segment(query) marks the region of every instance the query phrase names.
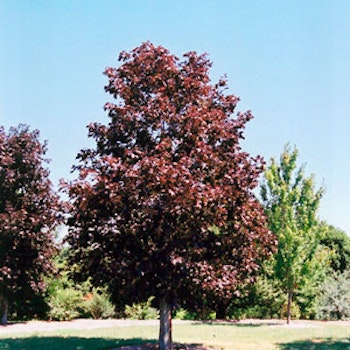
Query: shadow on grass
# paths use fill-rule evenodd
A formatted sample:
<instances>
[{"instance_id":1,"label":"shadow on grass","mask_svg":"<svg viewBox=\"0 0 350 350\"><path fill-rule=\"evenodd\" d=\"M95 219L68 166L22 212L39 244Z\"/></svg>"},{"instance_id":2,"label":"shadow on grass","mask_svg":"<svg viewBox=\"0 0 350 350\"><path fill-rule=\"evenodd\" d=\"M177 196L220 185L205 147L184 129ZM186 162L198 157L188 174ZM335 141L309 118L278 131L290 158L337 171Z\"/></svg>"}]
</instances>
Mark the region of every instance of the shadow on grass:
<instances>
[{"instance_id":1,"label":"shadow on grass","mask_svg":"<svg viewBox=\"0 0 350 350\"><path fill-rule=\"evenodd\" d=\"M0 339L0 350L78 350L106 350L115 349L124 346L152 344L156 344L156 340L152 341L139 338L127 339L94 338L88 338L69 336L51 336L47 337L43 336L29 336L31 337L15 338L4 338Z\"/></svg>"},{"instance_id":2,"label":"shadow on grass","mask_svg":"<svg viewBox=\"0 0 350 350\"><path fill-rule=\"evenodd\" d=\"M339 340L325 339L314 339L316 340L297 341L283 344L279 344L279 349L284 350L346 350L350 350L350 340L348 339Z\"/></svg>"},{"instance_id":3,"label":"shadow on grass","mask_svg":"<svg viewBox=\"0 0 350 350\"><path fill-rule=\"evenodd\" d=\"M70 336L63 337L49 337L41 336L43 337L30 336L32 337L18 338L6 338L0 339L0 350L79 350L116 350L121 349L125 350L132 349L139 350L143 349L154 350L159 349L156 341L152 340L139 338L125 339L91 338L75 337ZM186 344L174 343L173 350L207 350L200 344Z\"/></svg>"},{"instance_id":4,"label":"shadow on grass","mask_svg":"<svg viewBox=\"0 0 350 350\"><path fill-rule=\"evenodd\" d=\"M27 324L27 321L11 321L6 324L5 325L1 324L0 327L1 328L5 328L21 324Z\"/></svg>"}]
</instances>

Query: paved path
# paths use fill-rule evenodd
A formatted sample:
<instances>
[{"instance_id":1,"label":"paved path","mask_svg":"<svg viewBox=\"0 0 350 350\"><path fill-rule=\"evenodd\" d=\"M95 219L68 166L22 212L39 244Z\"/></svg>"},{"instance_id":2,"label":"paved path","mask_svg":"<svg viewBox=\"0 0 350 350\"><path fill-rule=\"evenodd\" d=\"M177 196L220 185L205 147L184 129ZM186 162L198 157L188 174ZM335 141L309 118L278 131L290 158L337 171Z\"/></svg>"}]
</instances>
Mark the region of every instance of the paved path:
<instances>
[{"instance_id":1,"label":"paved path","mask_svg":"<svg viewBox=\"0 0 350 350\"><path fill-rule=\"evenodd\" d=\"M0 326L0 334L9 334L34 332L53 331L67 329L85 329L83 330L117 327L127 327L135 325L144 325L159 326L159 320L145 320L141 321L137 320L112 319L108 320L79 319L71 321L32 321L20 323L11 323L6 326ZM295 320L288 326L284 320L264 320L248 319L237 322L232 321L233 324L265 324L272 327L306 328L318 327L318 326L326 324L338 324L346 326L350 326L350 321L336 321L330 322ZM173 320L173 324L188 323L192 321L190 321ZM214 323L222 321L211 321Z\"/></svg>"},{"instance_id":2,"label":"paved path","mask_svg":"<svg viewBox=\"0 0 350 350\"><path fill-rule=\"evenodd\" d=\"M83 330L96 329L116 327L126 327L139 324L146 325L159 325L159 320L144 320L146 321L130 320L115 319L105 320L81 319L69 321L32 321L20 323L10 323L6 326L0 326L0 334L6 334L34 332L53 331L65 329L79 329Z\"/></svg>"}]
</instances>

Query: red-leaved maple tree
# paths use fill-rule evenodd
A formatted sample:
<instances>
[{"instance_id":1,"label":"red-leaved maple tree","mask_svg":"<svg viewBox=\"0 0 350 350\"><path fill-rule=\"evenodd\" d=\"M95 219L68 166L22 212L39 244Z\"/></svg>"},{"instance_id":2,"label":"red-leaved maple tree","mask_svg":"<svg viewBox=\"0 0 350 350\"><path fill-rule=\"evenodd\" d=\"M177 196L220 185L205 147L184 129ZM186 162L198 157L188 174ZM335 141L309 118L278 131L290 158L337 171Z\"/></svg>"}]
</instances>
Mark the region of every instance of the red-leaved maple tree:
<instances>
[{"instance_id":1,"label":"red-leaved maple tree","mask_svg":"<svg viewBox=\"0 0 350 350\"><path fill-rule=\"evenodd\" d=\"M194 52L186 53L181 61L166 49L147 42L129 52L122 52L119 57L120 68L108 68L104 71L110 82L104 89L115 99L104 106L109 116L109 125L93 124L89 125L89 136L96 141L96 148L84 150L78 155L79 163L75 168L79 173L79 178L68 186L72 207L68 240L76 261L80 263L80 273L91 276L95 284L107 283L116 301L121 304L144 300L153 295L160 308L160 349L172 348L171 329L171 313L174 303L190 305L191 301L199 293L214 293L224 298L230 298L240 284L247 282L258 267L259 259L270 254L275 241L268 229L263 211L253 193L258 178L263 169L262 157L251 158L240 146L245 125L252 117L250 112L233 114L239 98L225 92L227 85L225 78L214 84L210 84L209 71L211 64L206 55L198 55Z\"/></svg>"},{"instance_id":2,"label":"red-leaved maple tree","mask_svg":"<svg viewBox=\"0 0 350 350\"><path fill-rule=\"evenodd\" d=\"M0 131L0 310L2 317L2 323L6 325L7 319L8 302L14 301L20 297L23 305L31 291L37 292L43 290L43 276L52 270L52 257L55 252L55 246L53 242L53 230L59 219L58 215L59 203L58 197L53 193L48 171L44 165L46 161L44 157L46 150L46 144L40 142L38 130L30 131L28 126L20 125L16 128L11 128L7 134L1 126Z\"/></svg>"}]
</instances>

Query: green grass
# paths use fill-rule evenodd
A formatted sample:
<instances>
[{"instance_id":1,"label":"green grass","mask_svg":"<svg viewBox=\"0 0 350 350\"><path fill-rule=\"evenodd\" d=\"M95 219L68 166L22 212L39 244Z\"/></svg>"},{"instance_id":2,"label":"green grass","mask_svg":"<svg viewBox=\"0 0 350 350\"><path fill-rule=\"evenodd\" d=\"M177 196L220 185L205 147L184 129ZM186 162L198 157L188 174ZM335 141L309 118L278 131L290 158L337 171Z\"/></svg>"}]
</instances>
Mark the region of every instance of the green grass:
<instances>
[{"instance_id":1,"label":"green grass","mask_svg":"<svg viewBox=\"0 0 350 350\"><path fill-rule=\"evenodd\" d=\"M307 327L302 328L293 326L289 327L282 325L268 324L202 323L183 322L179 323L175 322L173 328L173 334L174 342L190 344L201 344L224 350L248 350L252 349L265 350L273 349L288 350L350 349L350 326L340 324L321 322L314 322ZM106 350L125 345L148 343L156 341L158 333L158 326L139 325L138 326L118 327L90 330L62 330L54 332L40 332L16 334L0 334L0 350Z\"/></svg>"},{"instance_id":2,"label":"green grass","mask_svg":"<svg viewBox=\"0 0 350 350\"><path fill-rule=\"evenodd\" d=\"M233 324L229 323L219 325L217 324L201 324L191 327L176 327L174 333L175 339L184 343L191 342L204 344L214 346L215 348L229 350L229 349L242 350L258 349L260 350L281 349L285 350L300 349L350 349L350 332L349 328L342 325L328 324L318 322L312 324L312 327L302 328L288 327L284 325Z\"/></svg>"}]
</instances>

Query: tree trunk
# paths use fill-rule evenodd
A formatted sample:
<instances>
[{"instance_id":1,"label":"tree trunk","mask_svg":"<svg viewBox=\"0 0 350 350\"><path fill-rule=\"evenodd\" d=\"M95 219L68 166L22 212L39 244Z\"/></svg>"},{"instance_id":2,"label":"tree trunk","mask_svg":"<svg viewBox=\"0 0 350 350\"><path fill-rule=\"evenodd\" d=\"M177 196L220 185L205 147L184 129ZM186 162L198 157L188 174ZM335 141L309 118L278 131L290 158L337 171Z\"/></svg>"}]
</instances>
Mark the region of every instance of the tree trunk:
<instances>
[{"instance_id":1,"label":"tree trunk","mask_svg":"<svg viewBox=\"0 0 350 350\"><path fill-rule=\"evenodd\" d=\"M2 297L0 297L0 305L1 321L1 325L5 326L7 325L8 317L8 302L6 298Z\"/></svg>"},{"instance_id":2,"label":"tree trunk","mask_svg":"<svg viewBox=\"0 0 350 350\"><path fill-rule=\"evenodd\" d=\"M291 310L293 294L293 290L291 289L288 290L288 295L287 312L287 324L290 324L291 318Z\"/></svg>"},{"instance_id":3,"label":"tree trunk","mask_svg":"<svg viewBox=\"0 0 350 350\"><path fill-rule=\"evenodd\" d=\"M222 302L219 302L216 308L216 319L221 320L225 320L226 318L226 308L227 310L226 302L220 301Z\"/></svg>"},{"instance_id":4,"label":"tree trunk","mask_svg":"<svg viewBox=\"0 0 350 350\"><path fill-rule=\"evenodd\" d=\"M159 349L162 350L172 350L172 316L171 311L172 313L172 308L168 302L164 300L162 300L160 304L160 322L159 345Z\"/></svg>"}]
</instances>

